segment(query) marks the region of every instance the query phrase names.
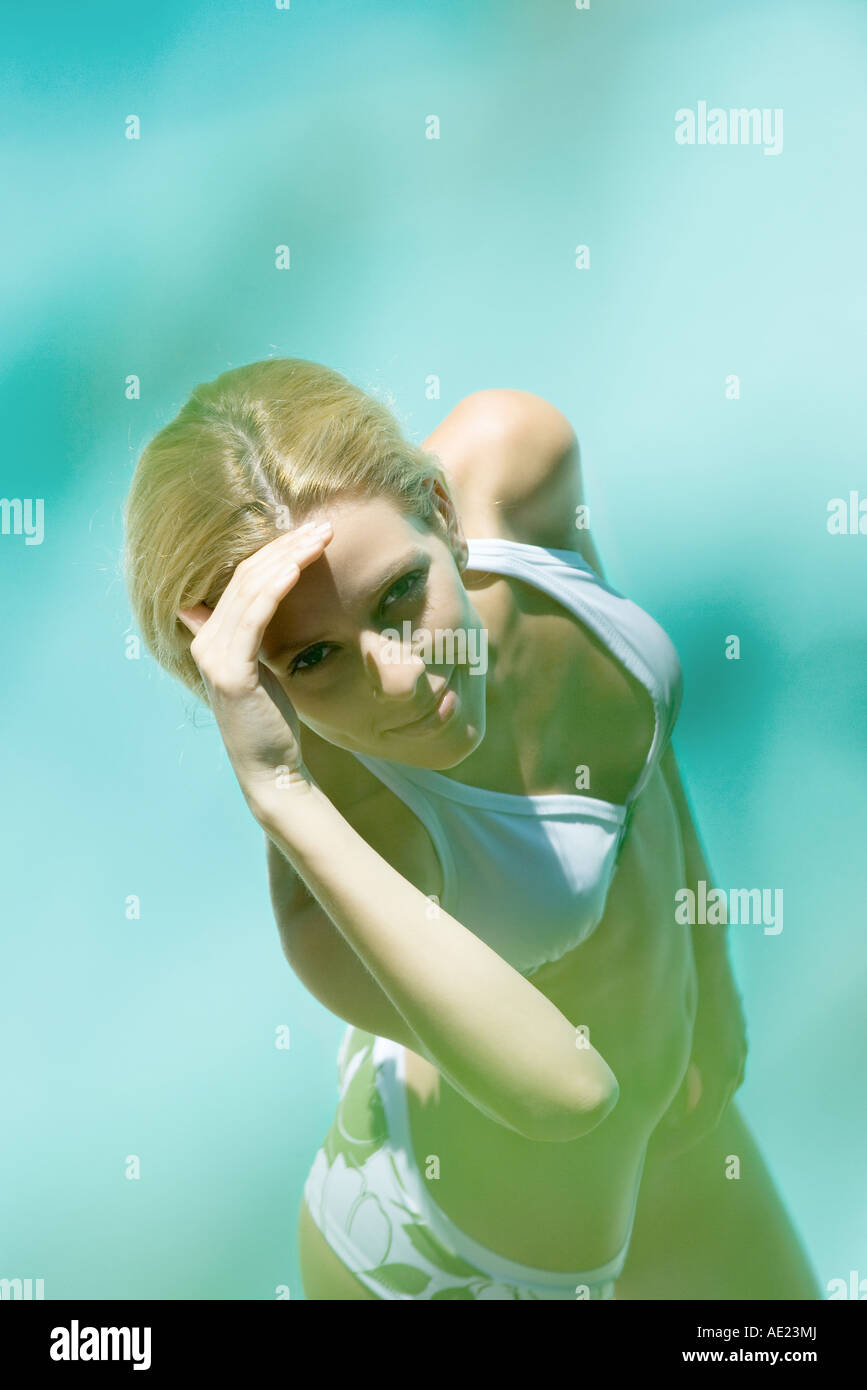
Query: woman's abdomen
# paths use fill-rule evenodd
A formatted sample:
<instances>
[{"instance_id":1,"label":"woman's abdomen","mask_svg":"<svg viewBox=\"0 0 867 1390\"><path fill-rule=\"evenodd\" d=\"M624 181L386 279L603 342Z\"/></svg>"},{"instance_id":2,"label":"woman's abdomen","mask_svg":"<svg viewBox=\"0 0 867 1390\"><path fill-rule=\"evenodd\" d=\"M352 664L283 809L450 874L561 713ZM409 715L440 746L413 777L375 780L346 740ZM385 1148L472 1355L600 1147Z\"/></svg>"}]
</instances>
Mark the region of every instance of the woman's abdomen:
<instances>
[{"instance_id":1,"label":"woman's abdomen","mask_svg":"<svg viewBox=\"0 0 867 1390\"><path fill-rule=\"evenodd\" d=\"M696 979L689 928L674 922L675 891L683 885L683 859L676 816L661 775L648 783L623 853L604 916L593 935L562 960L539 970L532 980L604 1057L621 1086L618 1104L597 1128L581 1139L564 1144L531 1142L490 1120L455 1091L426 1059L406 1050L407 1103L414 1156L421 1171L435 1174L429 1181L431 1198L470 1236L508 1258L549 1269L591 1267L612 1258L627 1234L647 1142L680 1086L689 1061L696 1004Z\"/></svg>"}]
</instances>

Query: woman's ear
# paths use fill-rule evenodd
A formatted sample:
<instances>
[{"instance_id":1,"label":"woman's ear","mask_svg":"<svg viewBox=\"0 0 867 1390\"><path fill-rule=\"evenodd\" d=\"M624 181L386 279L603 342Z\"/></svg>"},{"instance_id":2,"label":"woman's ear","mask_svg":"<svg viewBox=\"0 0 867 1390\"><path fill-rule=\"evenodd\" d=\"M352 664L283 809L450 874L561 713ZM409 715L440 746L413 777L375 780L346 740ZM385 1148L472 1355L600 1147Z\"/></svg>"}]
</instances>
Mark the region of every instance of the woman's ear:
<instances>
[{"instance_id":1,"label":"woman's ear","mask_svg":"<svg viewBox=\"0 0 867 1390\"><path fill-rule=\"evenodd\" d=\"M444 526L448 543L455 557L459 570L463 571L468 563L468 547L456 506L450 494L437 478L431 477L425 481L425 487L431 495Z\"/></svg>"}]
</instances>

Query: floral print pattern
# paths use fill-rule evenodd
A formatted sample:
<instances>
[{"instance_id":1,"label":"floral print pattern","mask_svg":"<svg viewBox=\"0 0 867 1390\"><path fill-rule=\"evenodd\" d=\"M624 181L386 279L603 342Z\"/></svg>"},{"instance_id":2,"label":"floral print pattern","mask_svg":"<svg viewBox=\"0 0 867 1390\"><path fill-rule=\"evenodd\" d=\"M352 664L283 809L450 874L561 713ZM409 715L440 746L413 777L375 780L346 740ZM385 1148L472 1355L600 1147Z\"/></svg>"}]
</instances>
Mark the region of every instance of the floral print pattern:
<instances>
[{"instance_id":1,"label":"floral print pattern","mask_svg":"<svg viewBox=\"0 0 867 1390\"><path fill-rule=\"evenodd\" d=\"M446 1246L431 1230L412 1193L406 1190L391 1152L384 1108L377 1084L373 1058L374 1034L349 1026L338 1053L339 1104L331 1126L306 1181L305 1196L314 1219L333 1248L367 1287L381 1298L511 1300L538 1299L539 1295L523 1286L497 1282ZM610 1298L613 1286L601 1284L588 1292L591 1298Z\"/></svg>"}]
</instances>

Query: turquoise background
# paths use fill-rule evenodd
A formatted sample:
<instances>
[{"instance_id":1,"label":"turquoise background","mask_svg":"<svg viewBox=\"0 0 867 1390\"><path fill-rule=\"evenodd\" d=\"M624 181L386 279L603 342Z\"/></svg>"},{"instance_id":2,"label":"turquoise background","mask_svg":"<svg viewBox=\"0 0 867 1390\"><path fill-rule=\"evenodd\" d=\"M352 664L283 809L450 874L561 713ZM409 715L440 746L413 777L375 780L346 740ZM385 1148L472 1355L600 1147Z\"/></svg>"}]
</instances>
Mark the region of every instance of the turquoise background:
<instances>
[{"instance_id":1,"label":"turquoise background","mask_svg":"<svg viewBox=\"0 0 867 1390\"><path fill-rule=\"evenodd\" d=\"M0 1277L44 1277L46 1298L272 1299L282 1284L302 1298L294 1230L303 1181L336 1106L335 1055L343 1026L296 982L281 953L267 893L263 836L243 802L212 719L148 657L125 658L131 621L119 567L122 504L139 450L203 379L270 354L321 360L392 399L409 436L420 442L466 393L512 386L548 397L572 419L582 445L593 531L610 579L666 625L682 656L686 695L675 744L718 884L784 888L783 934L733 928L732 955L745 1000L752 1050L740 1098L822 1281L867 1272L863 1005L867 951L864 904L867 537L828 534L827 501L867 485L864 457L865 7L859 3L640 3L410 3L210 3L20 7L4 14L2 319L3 495L46 499L44 544L0 535L4 615L4 967L0 992L6 1137L0 1153ZM675 144L674 111L708 104L784 108L784 152ZM723 660L727 634L741 636L741 661ZM275 246L291 246L291 271L274 269ZM126 1155L141 1156L141 1180L124 1178ZM141 117L141 141L124 138L127 114ZM141 376L141 400L124 398L127 374ZM591 268L575 270L577 244L591 246ZM741 399L725 399L727 374L741 377ZM441 139L424 139L428 114L440 116ZM428 374L440 375L442 399L425 398ZM128 894L141 896L140 920L125 917ZM274 1047L279 1025L290 1027L290 1049Z\"/></svg>"}]
</instances>

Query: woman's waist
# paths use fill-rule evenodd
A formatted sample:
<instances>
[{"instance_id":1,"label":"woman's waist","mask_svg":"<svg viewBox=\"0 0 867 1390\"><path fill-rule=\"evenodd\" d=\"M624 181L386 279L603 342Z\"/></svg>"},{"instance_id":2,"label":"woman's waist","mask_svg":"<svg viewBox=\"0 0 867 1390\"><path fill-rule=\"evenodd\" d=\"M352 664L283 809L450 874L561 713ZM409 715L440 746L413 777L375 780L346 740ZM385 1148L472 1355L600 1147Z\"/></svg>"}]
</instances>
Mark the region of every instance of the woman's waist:
<instances>
[{"instance_id":1,"label":"woman's waist","mask_svg":"<svg viewBox=\"0 0 867 1390\"><path fill-rule=\"evenodd\" d=\"M690 1054L695 1013L694 966L690 955L687 977L666 993L656 993L652 1002L633 996L625 989L617 1007L585 998L575 1008L553 1000L576 1027L576 1047L584 1037L605 1059L617 1078L620 1090L619 1101L607 1120L579 1140L551 1143L529 1140L491 1119L456 1090L428 1059L404 1048L404 1076L409 1113L419 1135L428 1135L461 1161L471 1147L495 1159L525 1164L528 1170L542 1165L552 1172L561 1166L567 1173L582 1156L624 1135L621 1127L628 1114L628 1132L639 1136L644 1129L649 1135L668 1105L685 1072ZM618 1124L608 1123L618 1115Z\"/></svg>"},{"instance_id":2,"label":"woman's waist","mask_svg":"<svg viewBox=\"0 0 867 1390\"><path fill-rule=\"evenodd\" d=\"M409 1099L409 1137L411 1160L427 1199L468 1236L503 1257L533 1267L551 1270L595 1269L613 1260L629 1237L649 1132L647 1124L632 1112L613 1123L613 1112L594 1133L570 1144L531 1143L487 1121L482 1127L460 1125L457 1116L423 1117Z\"/></svg>"},{"instance_id":3,"label":"woman's waist","mask_svg":"<svg viewBox=\"0 0 867 1390\"><path fill-rule=\"evenodd\" d=\"M647 1142L682 1081L690 1053L693 1020L683 997L676 1006L672 1000L665 1029L635 1030L615 1044L610 1029L590 1029L591 1037L618 1077L621 1098L608 1117L584 1138L566 1143L532 1142L492 1121L455 1091L426 1060L406 1049L404 1068L409 1136L413 1160L431 1200L474 1239L509 1258L540 1267L570 1269L594 1267L612 1258L626 1237Z\"/></svg>"},{"instance_id":4,"label":"woman's waist","mask_svg":"<svg viewBox=\"0 0 867 1390\"><path fill-rule=\"evenodd\" d=\"M620 1083L620 1099L611 1116L630 1113L632 1129L651 1131L683 1076L689 1057L697 1000L697 979L689 927L677 925L655 929L651 923L616 924L610 921L601 929L598 941L592 938L560 960L544 966L529 981L575 1026L577 1047L585 1040L603 1056ZM405 1075L410 1107L420 1123L435 1119L442 1143L506 1146L515 1161L523 1155L530 1166L548 1160L555 1166L557 1152L583 1151L589 1137L607 1131L604 1123L583 1140L551 1144L531 1142L492 1120L455 1090L428 1059L406 1049Z\"/></svg>"}]
</instances>

